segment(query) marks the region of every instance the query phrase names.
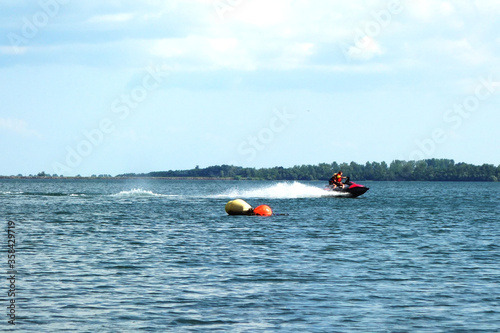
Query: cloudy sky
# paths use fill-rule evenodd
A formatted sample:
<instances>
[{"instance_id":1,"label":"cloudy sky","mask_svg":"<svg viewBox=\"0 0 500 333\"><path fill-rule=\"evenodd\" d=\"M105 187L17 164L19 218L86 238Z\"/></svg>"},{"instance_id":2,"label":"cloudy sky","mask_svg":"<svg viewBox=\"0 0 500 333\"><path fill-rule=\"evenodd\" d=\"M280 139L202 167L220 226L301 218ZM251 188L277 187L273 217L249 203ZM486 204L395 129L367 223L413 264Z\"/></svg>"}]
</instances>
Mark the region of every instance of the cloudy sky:
<instances>
[{"instance_id":1,"label":"cloudy sky","mask_svg":"<svg viewBox=\"0 0 500 333\"><path fill-rule=\"evenodd\" d=\"M193 168L224 164L257 167L288 166L326 162L414 160L429 158L451 158L457 162L500 164L499 144L500 140L500 2L491 0L462 1L414 0L389 1L375 0L344 1L326 0L201 0L87 1L65 0L16 1L0 0L0 152L1 156L0 175L35 174L41 171L66 175L111 174Z\"/></svg>"}]
</instances>

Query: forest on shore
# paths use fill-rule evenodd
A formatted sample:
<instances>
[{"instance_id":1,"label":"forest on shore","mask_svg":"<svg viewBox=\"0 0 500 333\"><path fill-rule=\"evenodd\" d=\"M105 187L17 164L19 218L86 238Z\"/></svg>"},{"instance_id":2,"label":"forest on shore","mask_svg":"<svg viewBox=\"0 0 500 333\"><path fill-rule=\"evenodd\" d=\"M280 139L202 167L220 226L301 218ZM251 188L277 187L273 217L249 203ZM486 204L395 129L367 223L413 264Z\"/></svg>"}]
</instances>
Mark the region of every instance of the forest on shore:
<instances>
[{"instance_id":1,"label":"forest on shore","mask_svg":"<svg viewBox=\"0 0 500 333\"><path fill-rule=\"evenodd\" d=\"M253 168L228 165L220 165L203 168L196 167L189 170L182 170L158 171L138 174L132 173L120 174L115 177L180 178L203 178L212 179L216 178L243 180L328 180L334 172L342 171L345 176L349 176L352 180L361 181L366 180L389 181L497 181L500 177L500 166L495 166L491 164L475 165L464 163L456 163L451 159L428 159L417 161L408 161L396 160L388 164L384 162L367 162L363 165L354 162L348 163L321 163L317 165L298 165L290 167Z\"/></svg>"}]
</instances>

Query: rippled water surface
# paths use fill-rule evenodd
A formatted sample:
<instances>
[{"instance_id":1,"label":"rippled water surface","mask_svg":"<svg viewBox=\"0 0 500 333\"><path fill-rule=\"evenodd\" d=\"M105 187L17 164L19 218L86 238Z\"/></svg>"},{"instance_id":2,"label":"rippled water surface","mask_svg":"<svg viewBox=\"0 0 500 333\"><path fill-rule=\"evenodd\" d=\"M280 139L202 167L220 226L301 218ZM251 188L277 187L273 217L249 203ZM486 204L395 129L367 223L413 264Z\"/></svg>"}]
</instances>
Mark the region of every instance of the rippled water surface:
<instances>
[{"instance_id":1,"label":"rippled water surface","mask_svg":"<svg viewBox=\"0 0 500 333\"><path fill-rule=\"evenodd\" d=\"M7 222L14 221L16 228L16 329L31 332L135 332L140 331L187 332L500 332L500 183L366 182L371 189L360 198L322 197L322 182L187 181L159 180L0 180L0 210L2 218L3 272L7 271ZM237 197L255 206L268 203L279 216L265 217L228 216L224 210L225 202ZM7 276L5 272L0 292L4 310L9 303ZM0 329L12 328L5 313L0 320Z\"/></svg>"}]
</instances>

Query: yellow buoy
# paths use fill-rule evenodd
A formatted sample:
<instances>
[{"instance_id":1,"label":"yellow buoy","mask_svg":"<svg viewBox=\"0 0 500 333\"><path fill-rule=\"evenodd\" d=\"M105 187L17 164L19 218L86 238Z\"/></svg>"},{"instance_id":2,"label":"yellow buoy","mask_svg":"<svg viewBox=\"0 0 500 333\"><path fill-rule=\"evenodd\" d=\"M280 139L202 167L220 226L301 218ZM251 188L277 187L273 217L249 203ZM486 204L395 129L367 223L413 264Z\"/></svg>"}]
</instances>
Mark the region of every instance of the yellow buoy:
<instances>
[{"instance_id":1,"label":"yellow buoy","mask_svg":"<svg viewBox=\"0 0 500 333\"><path fill-rule=\"evenodd\" d=\"M225 211L230 215L251 215L253 211L252 207L246 202L244 200L240 199L234 199L236 200L229 201L225 206Z\"/></svg>"}]
</instances>

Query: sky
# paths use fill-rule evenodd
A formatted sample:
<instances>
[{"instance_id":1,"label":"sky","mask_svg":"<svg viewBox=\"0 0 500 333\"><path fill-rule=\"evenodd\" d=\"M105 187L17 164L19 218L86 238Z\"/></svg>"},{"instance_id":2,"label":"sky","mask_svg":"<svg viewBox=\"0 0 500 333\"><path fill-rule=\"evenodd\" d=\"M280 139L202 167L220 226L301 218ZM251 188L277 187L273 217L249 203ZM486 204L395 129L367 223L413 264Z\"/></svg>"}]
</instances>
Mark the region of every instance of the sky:
<instances>
[{"instance_id":1,"label":"sky","mask_svg":"<svg viewBox=\"0 0 500 333\"><path fill-rule=\"evenodd\" d=\"M500 165L500 118L500 2L495 0L442 1L438 0L360 0L348 1L326 0L122 0L60 0L16 1L0 0L0 175L27 175L42 172L67 176L175 170L226 164L247 167L268 167L353 161L357 163L442 158L479 165L484 163Z\"/></svg>"}]
</instances>

